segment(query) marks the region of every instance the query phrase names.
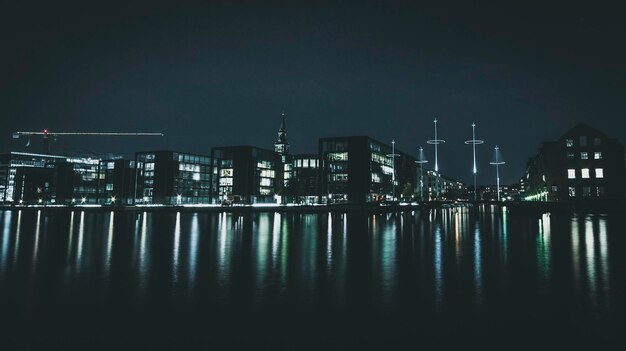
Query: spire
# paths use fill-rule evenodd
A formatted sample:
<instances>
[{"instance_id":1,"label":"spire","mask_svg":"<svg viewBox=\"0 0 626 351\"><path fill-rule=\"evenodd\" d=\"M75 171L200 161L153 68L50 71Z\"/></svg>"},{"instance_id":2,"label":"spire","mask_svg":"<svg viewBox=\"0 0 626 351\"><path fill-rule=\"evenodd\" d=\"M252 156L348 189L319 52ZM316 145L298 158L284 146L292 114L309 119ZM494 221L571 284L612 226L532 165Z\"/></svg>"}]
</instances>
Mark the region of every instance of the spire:
<instances>
[{"instance_id":1,"label":"spire","mask_svg":"<svg viewBox=\"0 0 626 351\"><path fill-rule=\"evenodd\" d=\"M274 145L275 147L275 151L278 153L283 154L287 154L288 152L289 144L287 140L286 124L286 120L284 110L283 110L281 115L282 119L280 127L278 133L278 137Z\"/></svg>"}]
</instances>

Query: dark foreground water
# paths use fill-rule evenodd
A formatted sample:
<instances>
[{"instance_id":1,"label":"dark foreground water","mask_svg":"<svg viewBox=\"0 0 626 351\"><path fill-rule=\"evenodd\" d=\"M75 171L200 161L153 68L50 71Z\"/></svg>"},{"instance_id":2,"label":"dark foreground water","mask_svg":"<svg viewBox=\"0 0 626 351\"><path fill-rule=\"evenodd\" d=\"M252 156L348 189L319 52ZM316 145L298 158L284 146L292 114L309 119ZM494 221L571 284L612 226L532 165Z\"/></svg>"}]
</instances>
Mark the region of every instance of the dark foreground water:
<instances>
[{"instance_id":1,"label":"dark foreground water","mask_svg":"<svg viewBox=\"0 0 626 351\"><path fill-rule=\"evenodd\" d=\"M139 213L78 211L5 211L0 213L0 349L146 349L289 349L445 349L458 346L490 349L587 347L597 349L626 349L626 267L624 218L618 215L553 214L515 215L494 207L475 209L449 209L426 212L321 214Z\"/></svg>"}]
</instances>

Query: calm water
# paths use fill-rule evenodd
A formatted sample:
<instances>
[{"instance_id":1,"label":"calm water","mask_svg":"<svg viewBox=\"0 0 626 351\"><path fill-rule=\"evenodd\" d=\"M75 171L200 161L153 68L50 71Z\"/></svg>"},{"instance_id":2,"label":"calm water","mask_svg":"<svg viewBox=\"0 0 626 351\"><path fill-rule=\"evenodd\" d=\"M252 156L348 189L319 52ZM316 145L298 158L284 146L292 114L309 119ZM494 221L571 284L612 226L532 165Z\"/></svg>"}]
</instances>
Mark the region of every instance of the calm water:
<instances>
[{"instance_id":1,"label":"calm water","mask_svg":"<svg viewBox=\"0 0 626 351\"><path fill-rule=\"evenodd\" d=\"M617 215L553 214L515 215L494 207L475 209L454 209L374 215L366 213L322 214L139 213L76 211L0 211L0 346L2 350L64 347L153 349L158 348L204 348L231 349L244 347L298 349L429 348L469 345L493 348L573 346L623 347L626 317L626 267L624 219Z\"/></svg>"}]
</instances>

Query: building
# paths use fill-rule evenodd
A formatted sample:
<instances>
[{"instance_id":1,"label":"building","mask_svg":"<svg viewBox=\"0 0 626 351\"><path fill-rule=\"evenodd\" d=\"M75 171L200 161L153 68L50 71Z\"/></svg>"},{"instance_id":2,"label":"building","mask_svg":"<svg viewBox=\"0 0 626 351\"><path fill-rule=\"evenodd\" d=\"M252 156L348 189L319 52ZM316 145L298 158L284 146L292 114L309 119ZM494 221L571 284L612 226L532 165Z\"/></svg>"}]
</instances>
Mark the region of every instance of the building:
<instances>
[{"instance_id":1,"label":"building","mask_svg":"<svg viewBox=\"0 0 626 351\"><path fill-rule=\"evenodd\" d=\"M217 178L217 188L212 190L210 195L213 202L226 204L235 203L251 204L258 203L282 203L282 193L284 185L283 173L284 165L283 160L288 157L277 152L256 147L244 145L245 146L214 147L210 153L217 173L211 176Z\"/></svg>"},{"instance_id":2,"label":"building","mask_svg":"<svg viewBox=\"0 0 626 351\"><path fill-rule=\"evenodd\" d=\"M126 159L114 159L112 160L102 160L99 164L98 191L98 203L109 205L132 205L134 201L136 173L135 161Z\"/></svg>"},{"instance_id":3,"label":"building","mask_svg":"<svg viewBox=\"0 0 626 351\"><path fill-rule=\"evenodd\" d=\"M577 200L608 199L624 198L626 173L624 147L615 138L611 138L602 132L584 123L580 123L568 131L555 141L544 142L537 155L529 159L525 176L522 180L525 200L570 201Z\"/></svg>"},{"instance_id":4,"label":"building","mask_svg":"<svg viewBox=\"0 0 626 351\"><path fill-rule=\"evenodd\" d=\"M417 166L415 158L392 148L393 147L366 136L323 138L319 140L320 172L319 189L318 197L320 202L337 203L353 203L374 202L397 199L406 195L413 196L417 177Z\"/></svg>"},{"instance_id":5,"label":"building","mask_svg":"<svg viewBox=\"0 0 626 351\"><path fill-rule=\"evenodd\" d=\"M444 176L439 173L429 169L423 171L424 182L423 197L424 201L443 200L441 201L452 200L467 200L467 188L465 184L449 177ZM416 195L418 199L421 197L419 186L416 190Z\"/></svg>"},{"instance_id":6,"label":"building","mask_svg":"<svg viewBox=\"0 0 626 351\"><path fill-rule=\"evenodd\" d=\"M18 152L10 152L0 156L0 202L9 203L71 204L77 203L96 203L99 159L88 157L76 157Z\"/></svg>"},{"instance_id":7,"label":"building","mask_svg":"<svg viewBox=\"0 0 626 351\"><path fill-rule=\"evenodd\" d=\"M297 155L292 155L288 158L288 162L284 164L284 194L286 203L311 204L316 203L319 191L320 163L319 158L317 154L299 154Z\"/></svg>"},{"instance_id":8,"label":"building","mask_svg":"<svg viewBox=\"0 0 626 351\"><path fill-rule=\"evenodd\" d=\"M135 203L147 205L151 204L170 205L197 204L209 204L210 192L211 158L207 156L173 151L149 151L135 153L136 173L136 184L134 194Z\"/></svg>"}]
</instances>

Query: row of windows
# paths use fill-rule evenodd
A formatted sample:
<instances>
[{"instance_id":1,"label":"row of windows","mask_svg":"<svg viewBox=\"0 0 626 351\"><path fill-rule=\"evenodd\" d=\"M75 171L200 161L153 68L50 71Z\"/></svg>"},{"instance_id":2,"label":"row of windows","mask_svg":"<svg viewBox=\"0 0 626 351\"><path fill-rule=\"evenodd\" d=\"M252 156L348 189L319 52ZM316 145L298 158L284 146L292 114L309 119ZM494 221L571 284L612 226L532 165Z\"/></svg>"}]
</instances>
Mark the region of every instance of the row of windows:
<instances>
[{"instance_id":1,"label":"row of windows","mask_svg":"<svg viewBox=\"0 0 626 351\"><path fill-rule=\"evenodd\" d=\"M580 177L584 179L590 178L590 169L588 168L582 168L580 171ZM576 173L577 173L575 169L567 169L568 179L576 179L577 175ZM604 168L595 168L595 178L604 178L603 169Z\"/></svg>"},{"instance_id":2,"label":"row of windows","mask_svg":"<svg viewBox=\"0 0 626 351\"><path fill-rule=\"evenodd\" d=\"M330 161L348 161L348 152L332 152L327 154L327 159Z\"/></svg>"},{"instance_id":3,"label":"row of windows","mask_svg":"<svg viewBox=\"0 0 626 351\"><path fill-rule=\"evenodd\" d=\"M579 146L583 147L588 145L587 139L587 136L580 136L579 139ZM574 139L567 139L565 140L566 144L566 147L573 147L574 145ZM599 138L594 138L593 141L593 146L597 146L601 145L601 139Z\"/></svg>"},{"instance_id":4,"label":"row of windows","mask_svg":"<svg viewBox=\"0 0 626 351\"><path fill-rule=\"evenodd\" d=\"M587 197L592 196L596 196L600 197L605 195L604 187L582 187L582 196ZM576 196L576 187L569 187L568 190L568 194L571 198Z\"/></svg>"},{"instance_id":5,"label":"row of windows","mask_svg":"<svg viewBox=\"0 0 626 351\"><path fill-rule=\"evenodd\" d=\"M589 153L587 152L580 152L580 159L583 160L588 160L589 158ZM602 159L602 152L594 152L593 155L593 159L598 160ZM567 155L567 159L575 159L575 154L572 152L568 152Z\"/></svg>"},{"instance_id":6,"label":"row of windows","mask_svg":"<svg viewBox=\"0 0 626 351\"><path fill-rule=\"evenodd\" d=\"M295 167L300 168L317 168L319 163L317 162L320 162L316 159L297 159L295 160L294 161Z\"/></svg>"}]
</instances>

